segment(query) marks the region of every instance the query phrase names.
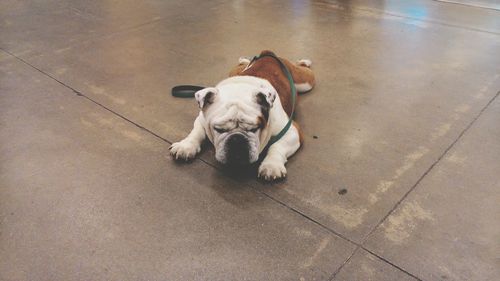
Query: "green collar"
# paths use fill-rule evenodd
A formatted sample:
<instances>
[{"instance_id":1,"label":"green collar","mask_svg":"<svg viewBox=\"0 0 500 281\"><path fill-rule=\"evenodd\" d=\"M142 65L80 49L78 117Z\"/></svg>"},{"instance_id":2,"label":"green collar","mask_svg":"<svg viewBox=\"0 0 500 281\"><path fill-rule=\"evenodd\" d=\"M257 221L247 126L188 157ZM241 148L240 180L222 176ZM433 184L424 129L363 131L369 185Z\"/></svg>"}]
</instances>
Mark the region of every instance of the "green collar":
<instances>
[{"instance_id":1,"label":"green collar","mask_svg":"<svg viewBox=\"0 0 500 281\"><path fill-rule=\"evenodd\" d=\"M289 82L292 96L292 111L290 115L289 119L287 123L278 134L271 137L264 151L283 137L287 132L292 125L294 116L297 92L295 86L292 75L286 66L278 57L273 54L262 54L264 55L255 56L251 61L248 66L249 67L255 61L264 57L270 57L275 59L279 64L283 72L286 76Z\"/></svg>"}]
</instances>

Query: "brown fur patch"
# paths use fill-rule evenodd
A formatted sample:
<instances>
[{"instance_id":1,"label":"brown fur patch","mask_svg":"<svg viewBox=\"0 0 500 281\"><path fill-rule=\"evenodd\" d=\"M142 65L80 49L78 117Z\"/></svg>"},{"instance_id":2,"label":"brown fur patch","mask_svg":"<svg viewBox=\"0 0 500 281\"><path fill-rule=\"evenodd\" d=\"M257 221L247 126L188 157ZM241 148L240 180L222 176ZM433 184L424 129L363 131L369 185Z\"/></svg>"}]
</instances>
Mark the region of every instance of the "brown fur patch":
<instances>
[{"instance_id":1,"label":"brown fur patch","mask_svg":"<svg viewBox=\"0 0 500 281\"><path fill-rule=\"evenodd\" d=\"M280 58L291 72L294 82L297 84L307 83L313 87L315 86L315 77L313 71L308 67L301 64L294 64L290 62L290 61L286 59Z\"/></svg>"},{"instance_id":2,"label":"brown fur patch","mask_svg":"<svg viewBox=\"0 0 500 281\"><path fill-rule=\"evenodd\" d=\"M276 90L280 98L284 111L290 116L293 107L291 95L291 90L288 79L281 69L280 64L274 58L268 57L264 57L254 62L247 70L245 64L240 64L231 70L229 76L234 76L238 75L247 76L254 76L268 80ZM315 83L315 79L312 70L305 66L294 64L287 60L282 58L280 58L290 71L295 84L308 83L313 87ZM275 54L271 51L263 50L260 55L271 54Z\"/></svg>"},{"instance_id":3,"label":"brown fur patch","mask_svg":"<svg viewBox=\"0 0 500 281\"><path fill-rule=\"evenodd\" d=\"M269 81L276 90L280 98L283 107L285 111L289 116L292 110L291 95L291 91L290 86L288 80L285 75L282 71L278 62L276 62L273 58L269 57L265 57L256 61L248 68L239 74L242 75L254 76L256 77L263 78Z\"/></svg>"},{"instance_id":4,"label":"brown fur patch","mask_svg":"<svg viewBox=\"0 0 500 281\"><path fill-rule=\"evenodd\" d=\"M257 122L258 126L260 129L264 129L267 125L267 120L262 116L258 116L257 118Z\"/></svg>"},{"instance_id":5,"label":"brown fur patch","mask_svg":"<svg viewBox=\"0 0 500 281\"><path fill-rule=\"evenodd\" d=\"M246 67L248 65L244 64L240 64L236 66L230 71L229 76L230 77L236 76L240 74Z\"/></svg>"}]
</instances>

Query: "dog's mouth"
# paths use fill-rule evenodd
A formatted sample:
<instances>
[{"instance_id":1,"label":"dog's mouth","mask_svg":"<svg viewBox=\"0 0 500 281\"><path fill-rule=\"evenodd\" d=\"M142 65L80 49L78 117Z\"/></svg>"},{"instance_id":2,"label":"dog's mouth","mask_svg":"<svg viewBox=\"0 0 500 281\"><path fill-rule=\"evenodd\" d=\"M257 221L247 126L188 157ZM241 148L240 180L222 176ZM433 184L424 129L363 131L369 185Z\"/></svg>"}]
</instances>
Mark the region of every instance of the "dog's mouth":
<instances>
[{"instance_id":1,"label":"dog's mouth","mask_svg":"<svg viewBox=\"0 0 500 281\"><path fill-rule=\"evenodd\" d=\"M227 166L244 167L250 165L254 163L258 160L253 153L254 149L252 149L251 144L247 136L243 133L238 132L230 135L225 142L223 147L221 153L216 153L216 157L219 162Z\"/></svg>"},{"instance_id":2,"label":"dog's mouth","mask_svg":"<svg viewBox=\"0 0 500 281\"><path fill-rule=\"evenodd\" d=\"M246 136L240 133L235 133L228 137L225 145L226 155L226 163L230 165L238 165L236 166L246 165L250 164L250 145L248 140Z\"/></svg>"}]
</instances>

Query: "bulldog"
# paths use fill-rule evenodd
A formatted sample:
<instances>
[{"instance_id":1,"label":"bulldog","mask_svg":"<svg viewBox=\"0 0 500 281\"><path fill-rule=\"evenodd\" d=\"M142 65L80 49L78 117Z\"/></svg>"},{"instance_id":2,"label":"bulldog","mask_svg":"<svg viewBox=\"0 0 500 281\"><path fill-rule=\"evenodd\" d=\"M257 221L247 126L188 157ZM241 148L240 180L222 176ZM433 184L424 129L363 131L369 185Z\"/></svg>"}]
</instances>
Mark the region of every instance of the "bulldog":
<instances>
[{"instance_id":1,"label":"bulldog","mask_svg":"<svg viewBox=\"0 0 500 281\"><path fill-rule=\"evenodd\" d=\"M239 64L230 71L229 78L223 80L214 87L209 87L194 93L200 109L199 116L195 119L193 128L186 138L171 145L170 152L175 159L190 160L200 152L203 139L208 138L215 148L215 157L217 161L223 164L232 166L250 164L257 162L260 154L266 147L272 136L278 135L288 122L293 109L291 87L286 75L282 70L278 61L271 57L265 56L253 62L244 57L239 59ZM287 172L285 166L287 159L299 149L303 141L302 135L298 124L294 122L285 134L268 148L267 154L258 168L258 176L266 180L277 180L285 177ZM314 74L310 68L311 60L303 59L294 64L284 58L280 58L291 73L297 92L301 93L310 91L315 85ZM261 55L275 55L270 51L262 51Z\"/></svg>"}]
</instances>

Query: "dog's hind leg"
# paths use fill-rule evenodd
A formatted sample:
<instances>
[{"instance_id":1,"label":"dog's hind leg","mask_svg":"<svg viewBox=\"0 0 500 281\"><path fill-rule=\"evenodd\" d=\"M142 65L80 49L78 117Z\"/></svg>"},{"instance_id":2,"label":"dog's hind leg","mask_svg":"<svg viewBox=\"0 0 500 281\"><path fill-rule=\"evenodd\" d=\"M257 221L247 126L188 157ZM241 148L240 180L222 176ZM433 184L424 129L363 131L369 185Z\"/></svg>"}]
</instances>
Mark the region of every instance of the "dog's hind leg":
<instances>
[{"instance_id":1,"label":"dog's hind leg","mask_svg":"<svg viewBox=\"0 0 500 281\"><path fill-rule=\"evenodd\" d=\"M290 71L292 75L297 91L301 93L307 92L311 90L315 85L315 77L313 72L310 68L312 63L310 59L302 59L298 61L294 64L287 60L282 58L282 60Z\"/></svg>"},{"instance_id":2,"label":"dog's hind leg","mask_svg":"<svg viewBox=\"0 0 500 281\"><path fill-rule=\"evenodd\" d=\"M308 59L301 59L295 64L284 58L280 58L284 63L291 73L295 84L295 86L298 92L302 93L310 91L315 85L315 79L313 71L310 69L312 62ZM248 57L239 57L239 64L232 69L229 74L230 77L234 76L239 75L243 72L251 61Z\"/></svg>"},{"instance_id":3,"label":"dog's hind leg","mask_svg":"<svg viewBox=\"0 0 500 281\"><path fill-rule=\"evenodd\" d=\"M247 57L240 57L238 61L239 61L239 64L232 69L229 74L230 77L238 75L246 68L251 61L252 60Z\"/></svg>"}]
</instances>

